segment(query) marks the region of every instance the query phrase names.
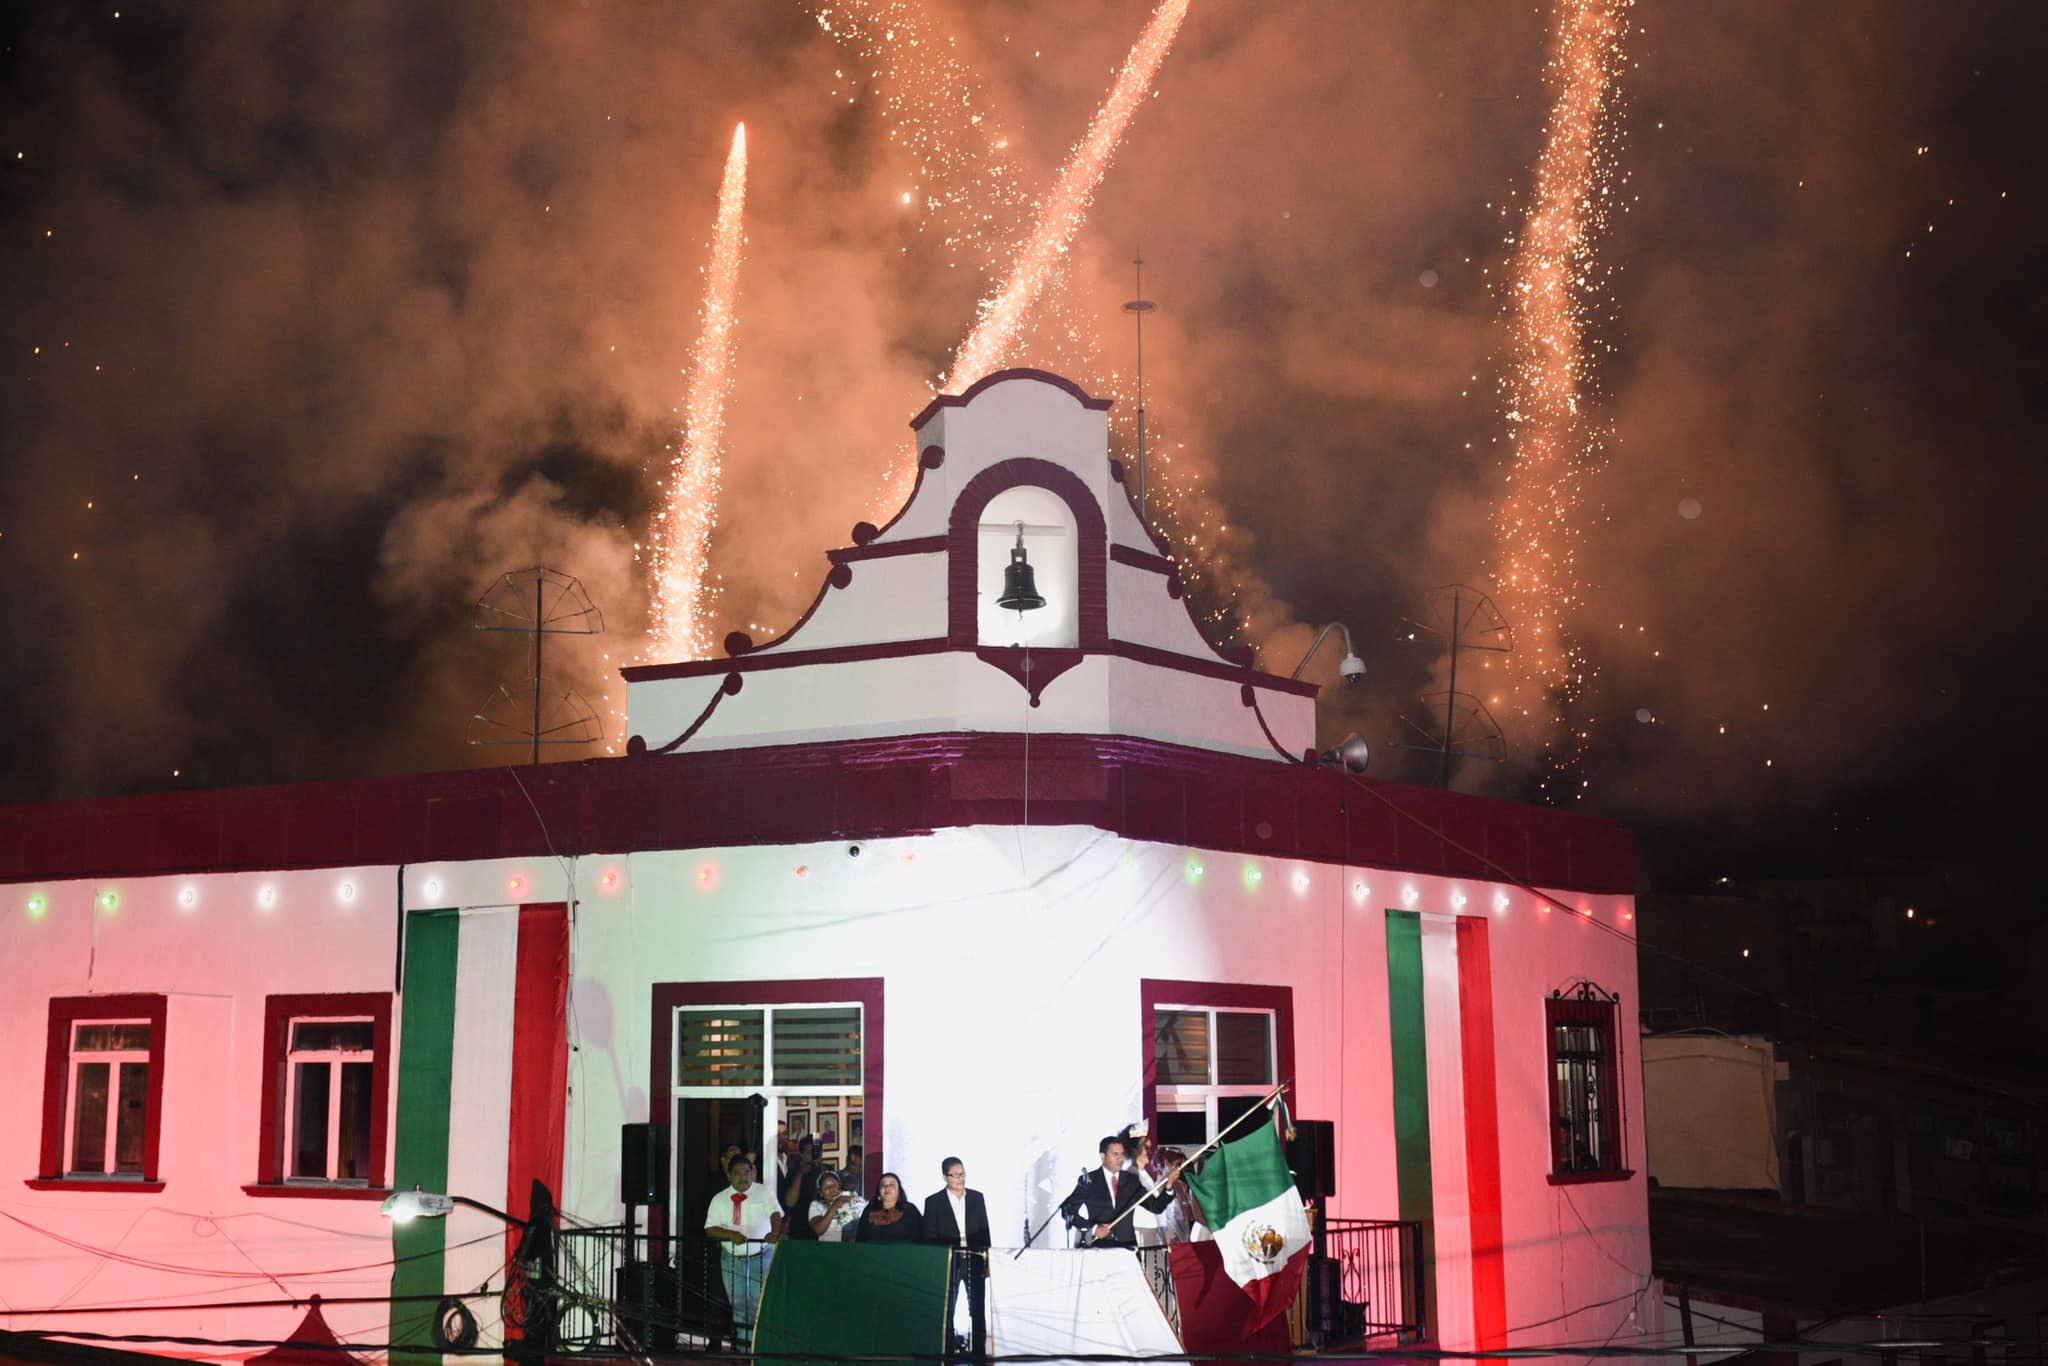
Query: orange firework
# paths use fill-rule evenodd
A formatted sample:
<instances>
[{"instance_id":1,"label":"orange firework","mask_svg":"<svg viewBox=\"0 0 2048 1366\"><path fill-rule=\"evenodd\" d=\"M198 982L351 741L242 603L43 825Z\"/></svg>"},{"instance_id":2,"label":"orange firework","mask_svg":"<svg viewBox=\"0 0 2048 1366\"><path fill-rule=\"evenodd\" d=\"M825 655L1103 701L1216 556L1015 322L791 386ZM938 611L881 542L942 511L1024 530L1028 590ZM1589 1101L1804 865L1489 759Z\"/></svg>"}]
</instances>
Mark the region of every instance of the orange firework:
<instances>
[{"instance_id":1,"label":"orange firework","mask_svg":"<svg viewBox=\"0 0 2048 1366\"><path fill-rule=\"evenodd\" d=\"M726 405L733 385L737 346L736 292L743 246L742 221L747 173L744 123L736 127L720 190L720 202L684 410L684 423L668 475L664 510L657 514L654 538L654 610L647 657L664 661L708 658L712 649L707 585L709 545L717 514Z\"/></svg>"},{"instance_id":2,"label":"orange firework","mask_svg":"<svg viewBox=\"0 0 2048 1366\"><path fill-rule=\"evenodd\" d=\"M1150 87L1186 15L1189 0L1163 0L1127 57L1110 93L1061 170L1032 233L1017 254L1002 290L980 304L975 326L958 353L943 388L954 393L1003 365L1020 337L1033 304L1060 271L1123 134Z\"/></svg>"},{"instance_id":3,"label":"orange firework","mask_svg":"<svg viewBox=\"0 0 2048 1366\"><path fill-rule=\"evenodd\" d=\"M1587 324L1604 306L1605 271L1597 264L1594 248L1611 212L1619 126L1614 110L1631 0L1559 0L1557 28L1545 75L1554 92L1530 207L1513 255L1506 306L1512 327L1511 360L1501 382L1510 451L1505 491L1494 517L1496 588L1518 635L1513 662L1518 713L1548 730L1588 680L1583 648L1569 638L1567 620L1584 596L1577 563L1587 482L1605 456L1605 427L1592 413L1592 349L1587 344Z\"/></svg>"}]
</instances>

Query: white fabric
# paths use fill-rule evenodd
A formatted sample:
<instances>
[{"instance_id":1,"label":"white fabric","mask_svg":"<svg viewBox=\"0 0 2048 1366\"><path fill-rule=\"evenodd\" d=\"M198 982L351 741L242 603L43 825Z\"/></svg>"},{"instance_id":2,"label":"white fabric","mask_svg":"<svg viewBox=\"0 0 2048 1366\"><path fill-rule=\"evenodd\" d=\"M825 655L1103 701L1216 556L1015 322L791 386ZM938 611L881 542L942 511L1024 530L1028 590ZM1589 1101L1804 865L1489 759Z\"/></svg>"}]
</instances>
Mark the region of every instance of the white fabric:
<instances>
[{"instance_id":1,"label":"white fabric","mask_svg":"<svg viewBox=\"0 0 2048 1366\"><path fill-rule=\"evenodd\" d=\"M1215 1233L1225 1272L1240 1286L1276 1274L1310 1246L1311 1239L1303 1204L1297 1188L1289 1184L1262 1204L1245 1209ZM1281 1242L1277 1250L1268 1250L1267 1241L1272 1233L1278 1233Z\"/></svg>"},{"instance_id":2,"label":"white fabric","mask_svg":"<svg viewBox=\"0 0 2048 1366\"><path fill-rule=\"evenodd\" d=\"M1457 1350L1474 1344L1475 1325L1471 1267L1471 1229L1467 1158L1458 955L1455 917L1424 913L1420 926L1433 1213L1434 1274L1430 1283L1438 1345Z\"/></svg>"},{"instance_id":3,"label":"white fabric","mask_svg":"<svg viewBox=\"0 0 2048 1366\"><path fill-rule=\"evenodd\" d=\"M956 1193L948 1186L945 1193L952 1207L958 1233L958 1246L964 1247L968 1246L966 1228L967 1221L965 1192Z\"/></svg>"},{"instance_id":4,"label":"white fabric","mask_svg":"<svg viewBox=\"0 0 2048 1366\"><path fill-rule=\"evenodd\" d=\"M523 1212L525 1193L507 1199L516 969L519 914L515 908L462 909L459 921L450 1085L446 1191ZM444 1285L450 1294L470 1290L499 1272L508 1250L505 1240L484 1236L504 1229L495 1217L458 1206L448 1219ZM500 1328L486 1328L481 1345L498 1346Z\"/></svg>"},{"instance_id":5,"label":"white fabric","mask_svg":"<svg viewBox=\"0 0 2048 1366\"><path fill-rule=\"evenodd\" d=\"M1180 1355L1182 1349L1134 1254L1121 1250L1069 1251L1033 1248L1018 1256L1000 1252L992 1260L988 1291L989 1345L992 1355L1017 1355L1110 1354L1135 1357Z\"/></svg>"},{"instance_id":6,"label":"white fabric","mask_svg":"<svg viewBox=\"0 0 2048 1366\"><path fill-rule=\"evenodd\" d=\"M772 1231L772 1216L779 1212L771 1194L760 1183L754 1183L744 1193L738 1220L734 1218L733 1196L739 1192L729 1187L713 1196L708 1206L704 1228L738 1231L750 1240L766 1239ZM768 1250L767 1246L757 1241L742 1243L720 1240L721 1249L730 1257L758 1255Z\"/></svg>"},{"instance_id":7,"label":"white fabric","mask_svg":"<svg viewBox=\"0 0 2048 1366\"><path fill-rule=\"evenodd\" d=\"M859 1218L867 1203L858 1196L852 1196L849 1204L838 1209L823 1233L817 1235L819 1242L842 1242L846 1228ZM821 1199L813 1199L809 1209L809 1219L814 1220L828 1212L828 1205Z\"/></svg>"}]
</instances>

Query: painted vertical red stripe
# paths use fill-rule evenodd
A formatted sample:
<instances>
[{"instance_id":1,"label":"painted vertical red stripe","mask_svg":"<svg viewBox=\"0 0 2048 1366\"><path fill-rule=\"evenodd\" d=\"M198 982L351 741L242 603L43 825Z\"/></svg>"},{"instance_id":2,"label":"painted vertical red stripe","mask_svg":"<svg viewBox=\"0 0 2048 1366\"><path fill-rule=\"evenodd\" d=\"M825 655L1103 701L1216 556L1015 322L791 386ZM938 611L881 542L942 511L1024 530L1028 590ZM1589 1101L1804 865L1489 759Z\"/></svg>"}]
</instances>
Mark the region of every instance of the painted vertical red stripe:
<instances>
[{"instance_id":1,"label":"painted vertical red stripe","mask_svg":"<svg viewBox=\"0 0 2048 1366\"><path fill-rule=\"evenodd\" d=\"M1507 1347L1507 1336L1501 1182L1495 1074L1495 1046L1488 927L1485 918L1460 916L1456 923L1461 1047L1465 1116L1475 1350L1486 1351Z\"/></svg>"},{"instance_id":2,"label":"painted vertical red stripe","mask_svg":"<svg viewBox=\"0 0 2048 1366\"><path fill-rule=\"evenodd\" d=\"M567 1058L566 1019L569 943L565 904L526 905L520 909L516 956L506 1210L521 1216L529 1211L532 1181L539 1179L558 1202L561 1192L565 1119ZM517 1231L508 1237L508 1255L517 1248Z\"/></svg>"}]
</instances>

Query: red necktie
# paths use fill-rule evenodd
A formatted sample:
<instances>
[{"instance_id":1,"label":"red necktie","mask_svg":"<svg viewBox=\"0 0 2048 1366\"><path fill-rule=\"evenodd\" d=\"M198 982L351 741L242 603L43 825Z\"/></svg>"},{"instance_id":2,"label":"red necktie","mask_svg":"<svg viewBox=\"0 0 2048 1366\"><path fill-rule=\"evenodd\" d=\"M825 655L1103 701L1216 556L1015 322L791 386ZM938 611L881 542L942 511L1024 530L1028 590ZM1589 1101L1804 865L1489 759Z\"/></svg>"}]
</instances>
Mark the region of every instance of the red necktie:
<instances>
[{"instance_id":1,"label":"red necktie","mask_svg":"<svg viewBox=\"0 0 2048 1366\"><path fill-rule=\"evenodd\" d=\"M742 1210L746 1197L744 1193L736 1192L732 1194L733 1210L733 1225L736 1231L743 1231L742 1222Z\"/></svg>"},{"instance_id":2,"label":"red necktie","mask_svg":"<svg viewBox=\"0 0 2048 1366\"><path fill-rule=\"evenodd\" d=\"M1118 1195L1118 1184L1120 1177L1120 1173L1112 1173L1110 1179L1110 1193L1114 1202Z\"/></svg>"}]
</instances>

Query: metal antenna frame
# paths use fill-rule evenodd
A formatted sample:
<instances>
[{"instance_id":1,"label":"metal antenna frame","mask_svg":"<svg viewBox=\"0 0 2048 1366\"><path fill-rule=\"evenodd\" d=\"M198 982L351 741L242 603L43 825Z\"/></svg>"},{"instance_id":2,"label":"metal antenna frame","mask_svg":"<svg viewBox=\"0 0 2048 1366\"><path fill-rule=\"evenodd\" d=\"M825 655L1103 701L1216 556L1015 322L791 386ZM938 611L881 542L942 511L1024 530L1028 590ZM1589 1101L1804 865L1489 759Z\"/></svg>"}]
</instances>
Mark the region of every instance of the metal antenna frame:
<instances>
[{"instance_id":1,"label":"metal antenna frame","mask_svg":"<svg viewBox=\"0 0 2048 1366\"><path fill-rule=\"evenodd\" d=\"M1421 745L1402 743L1403 748L1440 755L1439 786L1447 790L1453 757L1485 758L1497 762L1505 759L1505 738L1496 722L1479 698L1457 692L1458 657L1465 650L1506 653L1513 647L1512 628L1488 595L1467 585L1451 584L1430 591L1426 598L1439 601L1447 593L1452 601L1449 632L1427 622L1409 617L1410 626L1444 641L1449 660L1449 682L1444 694L1444 729L1441 743ZM1459 697L1470 701L1472 713L1482 719L1489 730L1480 737L1488 749L1467 750L1454 747ZM1497 643L1483 643L1465 638L1484 612L1490 612L1493 623L1483 628ZM1435 739L1405 716L1404 723L1427 739ZM1425 694L1423 701L1433 700L1438 694Z\"/></svg>"},{"instance_id":2,"label":"metal antenna frame","mask_svg":"<svg viewBox=\"0 0 2048 1366\"><path fill-rule=\"evenodd\" d=\"M1143 258L1139 247L1139 254L1133 258L1136 297L1122 305L1122 310L1135 316L1136 332L1137 419L1138 427L1138 478L1137 501L1141 521L1149 528L1149 521L1146 516L1147 498L1146 415L1143 364L1142 329L1144 314L1155 310L1156 305L1143 297L1142 282Z\"/></svg>"},{"instance_id":3,"label":"metal antenna frame","mask_svg":"<svg viewBox=\"0 0 2048 1366\"><path fill-rule=\"evenodd\" d=\"M584 715L549 729L542 728L543 680L541 669L544 636L551 634L590 635L604 631L602 616L576 577L538 565L502 574L498 583L475 604L474 629L487 632L531 635L531 729L523 740L472 739L473 744L530 743L532 763L538 764L541 744L589 744L594 738L545 738L557 731L595 721L597 713L583 702ZM503 725L485 715L490 698L472 717L489 725ZM531 615L526 615L524 588L530 577L533 590ZM564 701L579 701L572 688L563 692ZM510 690L501 684L494 695L510 698ZM546 595L550 587L557 590L551 602Z\"/></svg>"}]
</instances>

